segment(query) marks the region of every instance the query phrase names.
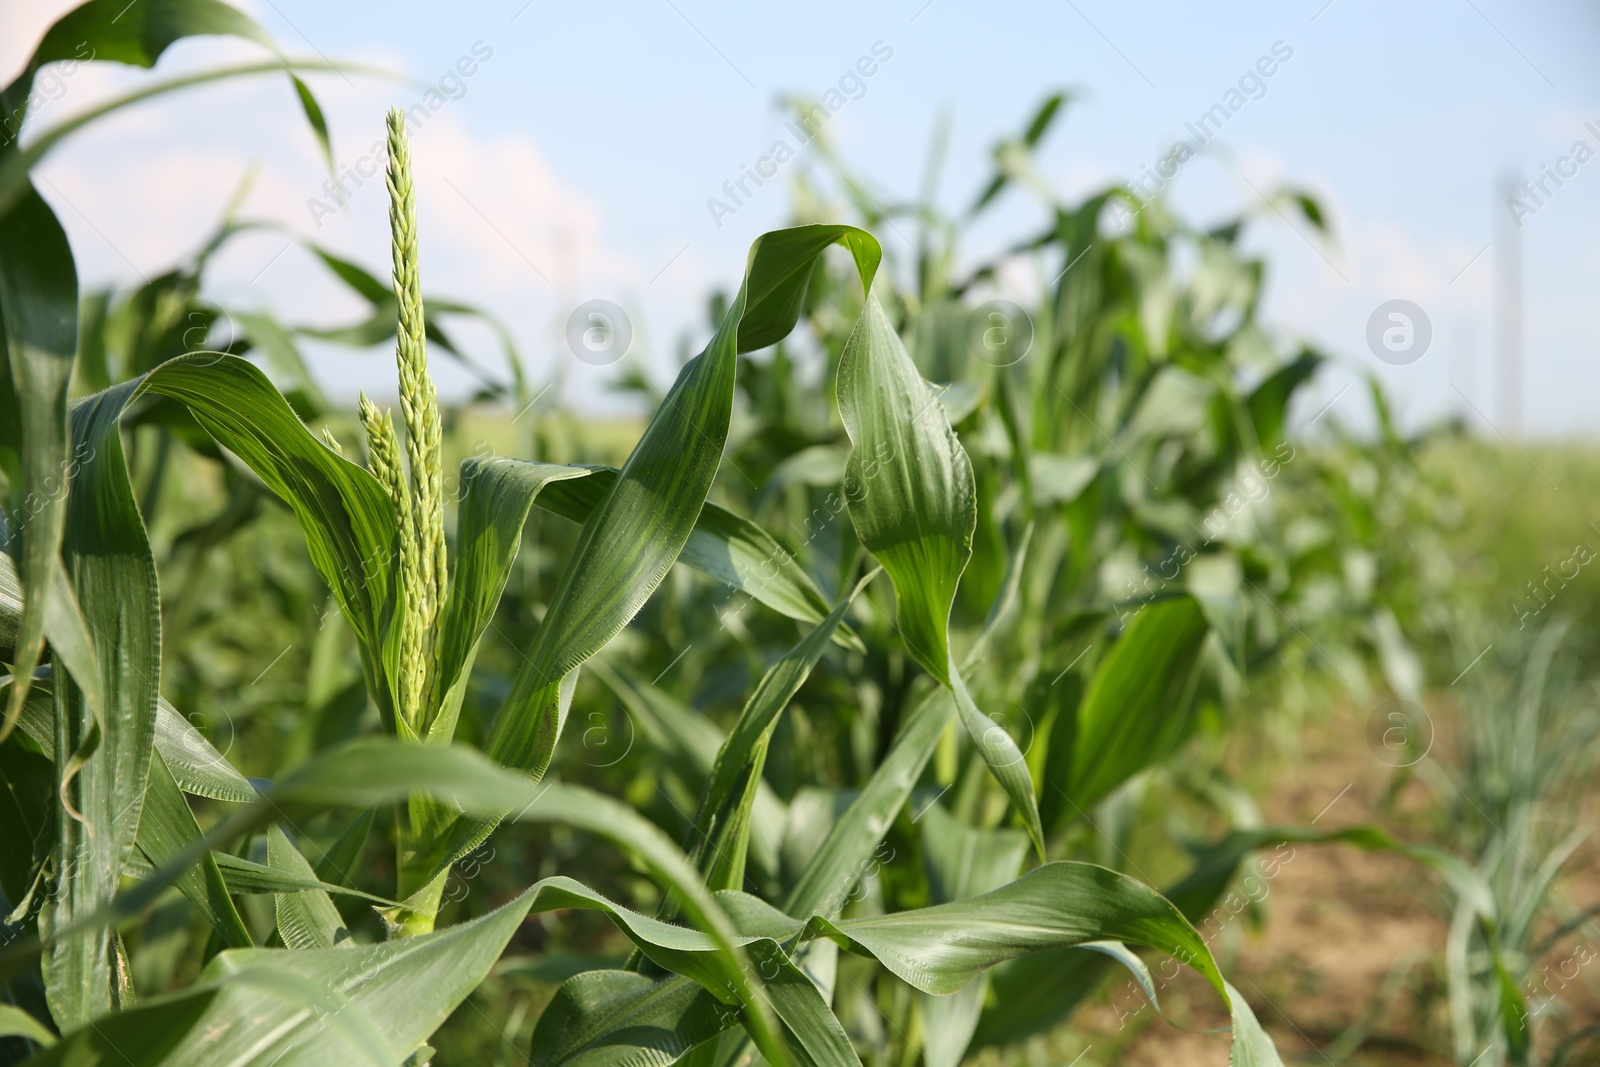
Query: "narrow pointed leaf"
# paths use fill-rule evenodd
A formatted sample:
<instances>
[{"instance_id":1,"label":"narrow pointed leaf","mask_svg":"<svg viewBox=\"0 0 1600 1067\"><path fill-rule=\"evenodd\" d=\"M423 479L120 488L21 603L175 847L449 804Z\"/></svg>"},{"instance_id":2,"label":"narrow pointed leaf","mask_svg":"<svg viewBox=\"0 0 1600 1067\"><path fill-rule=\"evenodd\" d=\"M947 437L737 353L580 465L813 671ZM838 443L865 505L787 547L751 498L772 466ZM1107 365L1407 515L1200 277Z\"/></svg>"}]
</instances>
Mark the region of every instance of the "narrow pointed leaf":
<instances>
[{"instance_id":1,"label":"narrow pointed leaf","mask_svg":"<svg viewBox=\"0 0 1600 1067\"><path fill-rule=\"evenodd\" d=\"M1065 814L1084 813L1128 777L1173 753L1188 734L1191 718L1187 688L1208 629L1200 604L1184 595L1144 605L1095 672L1078 711L1075 738L1070 755L1070 775L1064 782L1058 777L1053 780L1073 807ZM1048 765L1063 766L1052 751Z\"/></svg>"},{"instance_id":2,"label":"narrow pointed leaf","mask_svg":"<svg viewBox=\"0 0 1600 1067\"><path fill-rule=\"evenodd\" d=\"M1000 888L1015 877L1030 845L1025 834L1014 831L982 830L963 824L936 803L919 818L930 892L935 904L964 899ZM936 998L932 994L920 993L925 1040L925 1067L960 1067L982 1012L988 984L987 971L949 998Z\"/></svg>"},{"instance_id":3,"label":"narrow pointed leaf","mask_svg":"<svg viewBox=\"0 0 1600 1067\"><path fill-rule=\"evenodd\" d=\"M213 855L230 892L237 894L255 894L259 893L290 894L303 890L313 890L326 894L354 896L387 907L395 906L397 902L359 890L321 881L314 873L287 870L288 862L280 850L278 857L283 866L274 864L264 865L226 853L218 852ZM269 859L272 857L269 837Z\"/></svg>"},{"instance_id":4,"label":"narrow pointed leaf","mask_svg":"<svg viewBox=\"0 0 1600 1067\"><path fill-rule=\"evenodd\" d=\"M840 911L894 819L909 798L952 713L951 698L947 690L935 690L916 708L884 758L843 816L834 823L787 897L782 909L790 915L835 915Z\"/></svg>"},{"instance_id":5,"label":"narrow pointed leaf","mask_svg":"<svg viewBox=\"0 0 1600 1067\"><path fill-rule=\"evenodd\" d=\"M193 725L163 699L159 699L157 707L155 745L177 785L187 794L236 803L249 803L259 798L257 791Z\"/></svg>"},{"instance_id":6,"label":"narrow pointed leaf","mask_svg":"<svg viewBox=\"0 0 1600 1067\"><path fill-rule=\"evenodd\" d=\"M116 423L131 386L120 386L76 404L71 421L75 449L86 457L71 481L61 555L63 570L91 636L94 675L73 664L51 676L56 705L55 746L58 788L80 817L58 817L56 858L62 872L49 910L48 925L57 929L110 903L139 830L154 742L160 667L159 601L154 560L133 498ZM112 1007L119 997L112 933L102 929L56 942L44 962L47 996L57 1022L72 1028ZM167 822L162 831L181 831L181 823Z\"/></svg>"},{"instance_id":7,"label":"narrow pointed leaf","mask_svg":"<svg viewBox=\"0 0 1600 1067\"><path fill-rule=\"evenodd\" d=\"M202 839L201 832L177 784L157 751L151 758L149 787L138 831L137 844L145 860L155 868L174 861L189 847ZM235 948L253 947L254 943L229 894L229 888L212 855L208 853L186 870L175 884L211 926L225 945Z\"/></svg>"},{"instance_id":8,"label":"narrow pointed leaf","mask_svg":"<svg viewBox=\"0 0 1600 1067\"><path fill-rule=\"evenodd\" d=\"M121 1067L182 1062L172 1058L174 1051L194 1029L218 992L214 987L192 988L168 997L155 998L70 1032L44 1052L25 1061L26 1067Z\"/></svg>"},{"instance_id":9,"label":"narrow pointed leaf","mask_svg":"<svg viewBox=\"0 0 1600 1067\"><path fill-rule=\"evenodd\" d=\"M1052 862L995 891L961 901L887 915L835 921L815 917L808 925L808 933L827 936L849 950L872 956L903 980L926 993L949 995L965 987L976 975L999 962L1046 949L1114 939L1157 949L1196 969L1229 1003L1234 1022L1233 1064L1282 1064L1244 999L1224 980L1203 938L1171 903L1152 889L1121 874L1089 864Z\"/></svg>"},{"instance_id":10,"label":"narrow pointed leaf","mask_svg":"<svg viewBox=\"0 0 1600 1067\"><path fill-rule=\"evenodd\" d=\"M697 1046L726 1031L726 1008L693 982L676 976L656 980L633 971L598 970L579 973L563 983L540 1017L530 1042L530 1059L534 1067L612 1067L625 1064L654 1067L674 1063Z\"/></svg>"},{"instance_id":11,"label":"narrow pointed leaf","mask_svg":"<svg viewBox=\"0 0 1600 1067\"><path fill-rule=\"evenodd\" d=\"M66 402L77 344L78 293L75 266L64 231L46 203L25 180L15 205L0 211L0 337L19 410L17 420L0 427L0 444L16 453L23 479L14 489L8 523L11 538L19 540L17 597L21 602L21 615L11 640L13 675L21 680L8 692L0 738L14 728L43 646L48 591L61 573L57 555L65 528L67 484L73 474Z\"/></svg>"},{"instance_id":12,"label":"narrow pointed leaf","mask_svg":"<svg viewBox=\"0 0 1600 1067\"><path fill-rule=\"evenodd\" d=\"M841 355L837 384L838 410L853 446L846 464L845 494L856 535L889 572L896 593L896 626L909 654L953 693L959 719L1026 824L1041 859L1044 853L1043 831L1031 777L1016 742L974 704L949 647L948 622L958 584L972 553L977 507L971 463L938 402L936 391L922 378L879 303L870 297Z\"/></svg>"},{"instance_id":13,"label":"narrow pointed leaf","mask_svg":"<svg viewBox=\"0 0 1600 1067\"><path fill-rule=\"evenodd\" d=\"M856 595L872 576L867 578L822 621L765 673L747 701L730 734L717 753L705 787L695 821L693 854L712 889L736 889L744 882L744 862L754 824L752 817L761 785L767 747L778 719L814 669Z\"/></svg>"},{"instance_id":14,"label":"narrow pointed leaf","mask_svg":"<svg viewBox=\"0 0 1600 1067\"><path fill-rule=\"evenodd\" d=\"M500 457L472 458L462 462L454 573L439 630L440 683L447 692L437 719L425 735L431 740L450 740L481 635L492 619L518 551L527 516L534 499L552 482L589 476L587 468L528 462Z\"/></svg>"},{"instance_id":15,"label":"narrow pointed leaf","mask_svg":"<svg viewBox=\"0 0 1600 1067\"><path fill-rule=\"evenodd\" d=\"M390 692L387 671L380 654L393 603L396 524L392 505L372 474L334 453L310 433L261 371L239 357L198 351L169 361L144 376L80 402L86 442L95 461L84 460L80 476L100 465L122 464L115 426L123 411L141 396L153 392L183 403L212 437L246 463L293 511L300 523L313 562L334 593L345 616L360 639L369 693L386 709ZM97 507L115 508L130 531L137 523L140 544L145 537L129 490L125 500L97 499Z\"/></svg>"},{"instance_id":16,"label":"narrow pointed leaf","mask_svg":"<svg viewBox=\"0 0 1600 1067\"><path fill-rule=\"evenodd\" d=\"M350 934L327 892L319 887L276 893L274 897L277 930L285 945L292 949L332 948L350 944ZM313 882L318 881L310 865L279 826L275 825L268 830L268 865L286 874Z\"/></svg>"},{"instance_id":17,"label":"narrow pointed leaf","mask_svg":"<svg viewBox=\"0 0 1600 1067\"><path fill-rule=\"evenodd\" d=\"M9 1004L0 1004L0 1036L12 1036L23 1037L47 1047L55 1043L56 1035L44 1025L21 1009Z\"/></svg>"},{"instance_id":18,"label":"narrow pointed leaf","mask_svg":"<svg viewBox=\"0 0 1600 1067\"><path fill-rule=\"evenodd\" d=\"M789 618L815 625L829 613L829 603L790 550L760 525L708 500L678 560L726 584ZM617 478L614 468L593 466L591 479L554 485L539 497L539 506L583 524ZM840 644L862 652L865 648L847 624L839 625L834 639Z\"/></svg>"}]
</instances>

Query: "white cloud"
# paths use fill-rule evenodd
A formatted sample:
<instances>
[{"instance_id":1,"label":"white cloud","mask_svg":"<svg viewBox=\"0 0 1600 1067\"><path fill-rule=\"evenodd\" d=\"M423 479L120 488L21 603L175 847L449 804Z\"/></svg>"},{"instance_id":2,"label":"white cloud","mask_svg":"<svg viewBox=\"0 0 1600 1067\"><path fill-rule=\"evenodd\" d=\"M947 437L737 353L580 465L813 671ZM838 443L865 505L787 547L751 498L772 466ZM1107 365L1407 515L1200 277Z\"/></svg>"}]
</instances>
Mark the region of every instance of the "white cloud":
<instances>
[{"instance_id":1,"label":"white cloud","mask_svg":"<svg viewBox=\"0 0 1600 1067\"><path fill-rule=\"evenodd\" d=\"M230 196L254 160L260 167L240 215L280 225L384 275L388 260L387 201L380 170L360 188L348 182L349 206L318 226L308 201L331 205L327 173L291 92L279 77L222 83L173 95L117 114L72 137L35 171L41 190L55 205L74 247L84 288L137 284L189 256L214 229ZM451 101L416 129L413 139L426 291L493 311L509 325L536 381L571 361L559 341L562 318L579 301L604 296L641 315L646 292L653 308L681 308L705 277L690 249L653 285L652 278L677 249L666 250L647 270L617 248L600 203L563 179L528 133L474 133L464 102ZM242 237L215 262L207 293L224 306L271 308L287 322L346 323L363 307L313 259L276 232ZM386 107L413 104L424 96L416 86L328 75L313 79L336 141L336 158L344 174L381 138ZM35 131L160 74L89 63L73 74L67 94L36 115ZM253 54L253 45L212 41L176 45L161 74ZM584 365L574 376L578 393L600 398L603 374ZM326 361L335 389L350 384L345 360ZM363 377L376 371L371 361L351 361Z\"/></svg>"}]
</instances>

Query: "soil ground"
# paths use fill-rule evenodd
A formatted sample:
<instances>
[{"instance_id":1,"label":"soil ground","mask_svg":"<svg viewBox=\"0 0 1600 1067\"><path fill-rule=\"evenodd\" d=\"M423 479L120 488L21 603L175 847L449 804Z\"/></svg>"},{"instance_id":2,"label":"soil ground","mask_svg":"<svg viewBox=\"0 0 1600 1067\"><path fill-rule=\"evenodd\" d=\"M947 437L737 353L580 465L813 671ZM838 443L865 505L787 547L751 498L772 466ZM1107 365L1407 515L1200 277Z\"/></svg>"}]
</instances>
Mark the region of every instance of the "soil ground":
<instances>
[{"instance_id":1,"label":"soil ground","mask_svg":"<svg viewBox=\"0 0 1600 1067\"><path fill-rule=\"evenodd\" d=\"M1343 845L1301 846L1278 869L1259 908L1240 912L1212 942L1225 974L1242 991L1288 1064L1445 1067L1451 1060L1442 962L1446 935L1443 893L1436 879L1406 857ZM1217 1031L1229 1024L1224 1008L1209 987L1180 980L1162 993L1162 1007L1187 1030L1164 1022L1121 982L1075 1015L1069 1027L980 1064L1154 1067L1228 1065L1228 1036ZM1350 712L1309 727L1302 754L1269 772L1260 804L1267 823L1305 825L1315 819L1320 829L1379 824L1408 842L1427 840L1430 799L1426 786L1414 779L1386 806L1395 771L1372 756L1364 743L1361 716ZM1591 904L1600 901L1600 848L1589 842L1573 859L1561 886L1564 899ZM1587 975L1564 990L1565 1030L1600 1024L1600 975ZM1558 948L1550 958L1564 960L1571 950Z\"/></svg>"}]
</instances>

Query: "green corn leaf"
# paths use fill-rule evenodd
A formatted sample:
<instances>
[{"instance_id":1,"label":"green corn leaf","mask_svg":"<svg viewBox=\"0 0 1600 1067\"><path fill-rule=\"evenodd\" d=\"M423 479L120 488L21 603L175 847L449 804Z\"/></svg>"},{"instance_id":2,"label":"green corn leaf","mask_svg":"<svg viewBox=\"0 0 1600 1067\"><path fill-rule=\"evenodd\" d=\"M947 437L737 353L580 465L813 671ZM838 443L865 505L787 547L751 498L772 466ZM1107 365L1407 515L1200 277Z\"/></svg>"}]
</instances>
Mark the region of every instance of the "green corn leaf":
<instances>
[{"instance_id":1,"label":"green corn leaf","mask_svg":"<svg viewBox=\"0 0 1600 1067\"><path fill-rule=\"evenodd\" d=\"M526 896L482 918L435 933L362 946L296 950L235 950L222 953L202 971L201 982L216 982L221 992L173 1053L171 1063L273 1062L281 1067L351 1062L397 1064L430 1035L481 980L525 916L532 899ZM292 994L300 985L317 991L317 1000L310 1003ZM350 1026L326 1025L341 1018ZM290 996L275 995L280 988L290 991Z\"/></svg>"},{"instance_id":2,"label":"green corn leaf","mask_svg":"<svg viewBox=\"0 0 1600 1067\"><path fill-rule=\"evenodd\" d=\"M56 822L56 853L62 874L41 923L49 931L65 930L110 902L136 837L156 733L160 627L154 565L123 461L117 423L129 402L151 390L186 402L197 419L286 498L299 514L318 564L369 649L379 647L380 613L388 608L387 558L393 542L393 513L372 477L315 442L259 371L235 357L196 355L169 362L150 374L88 398L74 408L71 431L81 461L71 481L61 553L63 581L52 581L45 589L51 641L65 669L54 680L58 788L73 810ZM44 964L46 994L56 1019L69 1027L110 1009L119 995L113 934L94 928L79 936L53 936ZM362 658L381 679L378 656Z\"/></svg>"},{"instance_id":3,"label":"green corn leaf","mask_svg":"<svg viewBox=\"0 0 1600 1067\"><path fill-rule=\"evenodd\" d=\"M198 987L165 997L154 998L70 1032L45 1051L25 1061L26 1067L118 1067L154 1065L182 1062L174 1057L174 1051L193 1030L217 994L215 987Z\"/></svg>"},{"instance_id":4,"label":"green corn leaf","mask_svg":"<svg viewBox=\"0 0 1600 1067\"><path fill-rule=\"evenodd\" d=\"M58 551L66 527L67 487L73 472L66 402L77 344L76 324L78 296L75 267L65 234L48 206L24 179L14 206L0 212L0 332L10 383L19 404L17 418L0 420L0 443L20 466L21 482L14 488L8 524L12 539L20 537L17 595L22 609L11 639L13 676L21 680L12 687L0 726L0 739L13 730L42 650L50 590L61 578Z\"/></svg>"},{"instance_id":5,"label":"green corn leaf","mask_svg":"<svg viewBox=\"0 0 1600 1067\"><path fill-rule=\"evenodd\" d=\"M520 546L522 531L532 504L543 489L558 481L588 476L586 468L536 463L498 457L474 458L462 462L454 572L439 629L440 683L446 694L437 717L425 733L430 741L448 741L453 735L466 684L481 636L491 621Z\"/></svg>"},{"instance_id":6,"label":"green corn leaf","mask_svg":"<svg viewBox=\"0 0 1600 1067\"><path fill-rule=\"evenodd\" d=\"M1285 845L1341 843L1372 851L1392 851L1438 871L1459 897L1486 904L1487 888L1464 863L1429 848L1401 843L1381 829L1361 826L1323 832L1308 827L1277 826L1235 830L1212 842L1190 847L1194 863L1188 873L1161 893L1195 926L1207 929L1244 861L1255 852L1272 847L1275 851L1261 869L1268 880L1296 855L1293 847L1284 855ZM1013 1044L1057 1026L1103 979L1112 960L1071 951L1047 950L997 967L991 979L995 993L982 1016L972 1044L979 1047Z\"/></svg>"},{"instance_id":7,"label":"green corn leaf","mask_svg":"<svg viewBox=\"0 0 1600 1067\"><path fill-rule=\"evenodd\" d=\"M851 919L812 919L808 931L812 936L828 936L845 949L873 956L906 982L929 994L953 994L984 969L1015 956L1046 948L1112 939L1153 947L1190 963L1221 993L1223 980L1202 938L1173 905L1154 890L1122 874L1086 863L1049 863L999 889L975 897L893 914Z\"/></svg>"},{"instance_id":8,"label":"green corn leaf","mask_svg":"<svg viewBox=\"0 0 1600 1067\"><path fill-rule=\"evenodd\" d=\"M1000 888L1015 877L1030 845L1025 834L1006 830L980 830L964 824L935 803L919 817L930 895L935 903L946 903L975 896ZM925 1037L924 1052L926 1067L959 1067L978 1024L988 987L987 971L949 998L938 998L928 993L919 993Z\"/></svg>"},{"instance_id":9,"label":"green corn leaf","mask_svg":"<svg viewBox=\"0 0 1600 1067\"><path fill-rule=\"evenodd\" d=\"M130 387L121 386L75 405L71 421L75 449L84 459L71 481L61 556L63 570L91 636L94 675L74 664L51 677L56 705L55 744L58 786L63 803L73 808L56 821L57 888L42 921L57 929L104 906L114 895L139 828L153 752L160 665L159 601L154 560L133 498L116 424ZM44 963L46 994L53 1016L65 1027L74 1027L114 1006L119 996L112 934L107 930L56 941Z\"/></svg>"},{"instance_id":10,"label":"green corn leaf","mask_svg":"<svg viewBox=\"0 0 1600 1067\"><path fill-rule=\"evenodd\" d=\"M0 1004L0 1036L14 1036L23 1037L35 1042L42 1046L48 1047L56 1043L56 1035L48 1028L21 1009L9 1004Z\"/></svg>"},{"instance_id":11,"label":"green corn leaf","mask_svg":"<svg viewBox=\"0 0 1600 1067\"><path fill-rule=\"evenodd\" d=\"M312 872L288 869L290 861L280 845L277 861L264 865L222 852L213 854L230 892L237 894L255 894L259 893L290 894L303 890L356 897L384 906L395 906L395 901L358 890L322 881ZM269 834L269 862L273 859Z\"/></svg>"},{"instance_id":12,"label":"green corn leaf","mask_svg":"<svg viewBox=\"0 0 1600 1067\"><path fill-rule=\"evenodd\" d=\"M730 586L787 617L810 624L819 623L828 613L830 604L788 548L757 523L707 501L678 560ZM540 507L583 524L609 491L617 475L613 468L593 467L590 479L564 482L539 496ZM847 624L840 624L835 633L836 643L863 652L865 647Z\"/></svg>"},{"instance_id":13,"label":"green corn leaf","mask_svg":"<svg viewBox=\"0 0 1600 1067\"><path fill-rule=\"evenodd\" d=\"M763 675L718 753L708 776L695 821L693 855L712 889L735 889L743 884L745 859L754 824L753 813L760 789L767 748L778 719L815 667L853 600L874 575L869 575L820 623Z\"/></svg>"},{"instance_id":14,"label":"green corn leaf","mask_svg":"<svg viewBox=\"0 0 1600 1067\"><path fill-rule=\"evenodd\" d=\"M926 993L946 995L958 992L982 971L1009 958L1056 947L1114 940L1156 948L1193 967L1228 1001L1234 1024L1232 1063L1282 1065L1275 1049L1242 997L1224 980L1202 937L1173 905L1153 889L1118 873L1086 863L1050 863L999 889L965 900L882 916L832 921L818 917L809 922L807 933L827 936L846 949L872 956L907 983Z\"/></svg>"},{"instance_id":15,"label":"green corn leaf","mask_svg":"<svg viewBox=\"0 0 1600 1067\"><path fill-rule=\"evenodd\" d=\"M157 751L151 757L149 786L138 830L137 845L144 859L155 868L180 858L186 848L202 840L201 832L177 784ZM194 865L187 868L175 884L212 927L225 945L235 948L252 947L254 943L229 894L229 886L209 851Z\"/></svg>"},{"instance_id":16,"label":"green corn leaf","mask_svg":"<svg viewBox=\"0 0 1600 1067\"><path fill-rule=\"evenodd\" d=\"M186 719L164 699L158 699L156 721L155 746L179 788L188 794L235 803L249 803L259 798L256 788Z\"/></svg>"},{"instance_id":17,"label":"green corn leaf","mask_svg":"<svg viewBox=\"0 0 1600 1067\"><path fill-rule=\"evenodd\" d=\"M894 582L897 603L896 624L909 654L939 681L949 684L948 619L960 577L970 557L976 510L971 465L949 425L931 387L921 378L879 303L870 299L847 343L840 361L837 384L839 412L853 447L847 460L845 486L852 522L863 545L876 555Z\"/></svg>"},{"instance_id":18,"label":"green corn leaf","mask_svg":"<svg viewBox=\"0 0 1600 1067\"><path fill-rule=\"evenodd\" d=\"M158 698L154 745L179 788L188 794L237 803L249 803L259 798L259 792L208 742L205 737L163 698ZM47 759L54 759L55 748L53 707L50 700L51 686L48 680L36 680L30 697L19 720L19 728L37 744ZM0 681L0 689L12 681L7 678ZM0 623L4 620L4 607L0 605Z\"/></svg>"},{"instance_id":19,"label":"green corn leaf","mask_svg":"<svg viewBox=\"0 0 1600 1067\"><path fill-rule=\"evenodd\" d=\"M1043 830L1030 774L1017 743L975 705L949 648L948 623L958 584L970 558L977 511L971 463L939 405L936 393L921 377L882 308L870 297L841 355L837 383L839 412L853 447L846 464L845 490L851 521L862 544L876 556L890 576L896 593L896 626L910 655L953 693L959 719L1026 824L1041 859L1044 854Z\"/></svg>"},{"instance_id":20,"label":"green corn leaf","mask_svg":"<svg viewBox=\"0 0 1600 1067\"><path fill-rule=\"evenodd\" d=\"M871 865L874 854L898 811L906 804L952 713L951 698L947 690L935 690L916 708L884 757L845 813L832 826L785 899L783 910L792 915L836 915L848 899L851 890Z\"/></svg>"},{"instance_id":21,"label":"green corn leaf","mask_svg":"<svg viewBox=\"0 0 1600 1067\"><path fill-rule=\"evenodd\" d=\"M350 935L328 893L319 886L291 892L277 892L274 899L277 929L285 945L292 949L333 948L340 945L350 945ZM268 830L268 863L273 869L305 881L317 882L313 869L279 826L275 825Z\"/></svg>"},{"instance_id":22,"label":"green corn leaf","mask_svg":"<svg viewBox=\"0 0 1600 1067\"><path fill-rule=\"evenodd\" d=\"M1077 713L1075 737L1070 754L1047 754L1046 789L1058 790L1070 816L1085 812L1127 778L1173 753L1187 736L1191 724L1189 687L1208 627L1199 603L1190 596L1180 596L1143 605L1096 671ZM1051 775L1067 766L1071 769L1065 780Z\"/></svg>"},{"instance_id":23,"label":"green corn leaf","mask_svg":"<svg viewBox=\"0 0 1600 1067\"><path fill-rule=\"evenodd\" d=\"M171 772L163 747L163 721L170 736L191 730L193 737L184 737L181 755L188 757L211 747L163 701L158 708L157 735L135 840L138 855L124 861L124 871L146 865L156 868L185 854L185 850L201 841L201 832ZM185 866L175 885L205 917L227 946L242 947L253 943L228 894L230 890L209 851L192 866ZM56 752L52 679L36 684L19 723L19 730L37 744L41 753L34 757L45 764L47 773L53 781L54 771L48 767ZM54 789L46 791L47 817L55 805ZM0 746L0 753L10 759L12 745ZM9 899L21 900L21 892L12 895L8 887ZM19 774L15 785L23 784ZM253 788L249 798L257 799ZM16 870L27 870L25 863Z\"/></svg>"},{"instance_id":24,"label":"green corn leaf","mask_svg":"<svg viewBox=\"0 0 1600 1067\"><path fill-rule=\"evenodd\" d=\"M47 31L22 74L5 89L9 96L27 96L37 71L46 63L69 60L93 60L117 62L151 69L167 47L183 37L202 35L234 35L276 50L270 37L252 18L218 0L155 0L130 7L115 0L90 0L62 16Z\"/></svg>"},{"instance_id":25,"label":"green corn leaf","mask_svg":"<svg viewBox=\"0 0 1600 1067\"><path fill-rule=\"evenodd\" d=\"M361 641L369 692L382 708L390 691L385 670L374 652L383 648L387 617L392 610L395 525L393 508L379 483L365 469L337 455L312 436L262 372L241 358L197 352L168 362L143 378L130 398L153 391L183 403L211 436L243 460L292 509L300 523L313 562L334 593L345 616Z\"/></svg>"},{"instance_id":26,"label":"green corn leaf","mask_svg":"<svg viewBox=\"0 0 1600 1067\"><path fill-rule=\"evenodd\" d=\"M612 1067L617 1064L664 1065L676 1062L696 1047L726 1031L726 1009L694 982L675 976L657 980L633 971L597 970L580 973L564 982L541 1014L530 1043L530 1062L537 1067Z\"/></svg>"},{"instance_id":27,"label":"green corn leaf","mask_svg":"<svg viewBox=\"0 0 1600 1067\"><path fill-rule=\"evenodd\" d=\"M1109 951L1114 958L1137 964L1125 951L1102 942L1120 940L1158 949L1194 967L1230 1003L1235 1027L1233 1063L1279 1064L1277 1054L1242 997L1224 981L1203 939L1174 906L1151 889L1123 875L1090 864L1052 863L987 893L950 903L881 916L842 920L814 917L804 925L775 912L754 898L731 892L720 895L757 965L775 958L761 954L790 937L826 937L849 950L872 957L925 995L946 996L959 993L991 966L1017 957L1064 946L1084 946ZM670 1062L706 1038L708 1004L671 981L644 984L647 980L630 982L602 980L590 990L579 984L584 1041L563 1046L553 1028L535 1043L556 1063L567 1062L554 1054L642 1044L628 1031L644 1015L668 1024L660 1042L641 1046L666 1053L658 1062ZM710 951L710 942L699 934L666 934L627 916L628 926L642 928L644 939L670 937L679 952ZM685 962L658 951L652 958L671 959L673 969L687 970ZM1010 858L1020 860L1027 843L1020 839L1012 845ZM1136 973L1146 985L1149 979L1139 964ZM797 975L815 992L810 979Z\"/></svg>"},{"instance_id":28,"label":"green corn leaf","mask_svg":"<svg viewBox=\"0 0 1600 1067\"><path fill-rule=\"evenodd\" d=\"M121 463L115 424L129 404L151 392L182 402L211 436L245 462L293 511L300 523L313 562L334 593L345 616L360 640L369 693L384 711L389 710L389 674L381 657L389 614L393 611L395 524L393 508L379 483L364 469L340 457L312 435L261 371L238 357L200 351L168 361L146 375L80 402L80 409L94 412L93 432L83 437L95 456ZM139 520L130 495L124 503L130 528Z\"/></svg>"},{"instance_id":29,"label":"green corn leaf","mask_svg":"<svg viewBox=\"0 0 1600 1067\"><path fill-rule=\"evenodd\" d=\"M255 42L277 55L277 45L255 20L219 0L144 0L134 5L121 0L89 0L57 20L46 33L21 74L0 92L0 101L8 115L28 115L27 103L37 72L49 62L110 61L151 69L170 44L189 36L228 35ZM14 130L8 143L0 148L0 217L9 212L26 190L28 170L64 137L97 118L135 102L179 88L243 74L297 70L339 70L331 63L291 63L280 58L276 62L205 71L146 88L94 107L32 139L26 148L18 148ZM322 110L308 87L291 72L290 76L305 115L331 167L331 149Z\"/></svg>"}]
</instances>

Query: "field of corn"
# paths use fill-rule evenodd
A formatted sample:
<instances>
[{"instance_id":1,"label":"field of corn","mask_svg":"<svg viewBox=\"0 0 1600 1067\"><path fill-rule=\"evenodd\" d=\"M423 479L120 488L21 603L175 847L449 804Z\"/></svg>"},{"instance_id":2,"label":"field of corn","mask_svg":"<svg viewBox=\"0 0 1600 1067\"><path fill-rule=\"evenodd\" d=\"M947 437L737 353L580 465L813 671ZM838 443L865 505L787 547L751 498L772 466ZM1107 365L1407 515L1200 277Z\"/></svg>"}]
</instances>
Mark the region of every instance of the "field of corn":
<instances>
[{"instance_id":1,"label":"field of corn","mask_svg":"<svg viewBox=\"0 0 1600 1067\"><path fill-rule=\"evenodd\" d=\"M668 393L625 375L645 417L588 421L546 401L509 343L502 369L471 362L447 327L488 313L428 295L404 111L387 115L385 159L391 242L358 262L306 245L370 313L336 331L219 307L200 296L211 259L254 222L228 214L210 241L168 272L128 290L84 291L62 225L29 175L58 142L121 105L185 86L155 78L120 103L0 146L0 923L0 1065L664 1065L1431 1064L1479 1067L1600 1063L1600 854L1590 840L1600 748L1600 590L1586 570L1600 536L1578 503L1600 489L1600 458L1570 446L1525 452L1474 439L1454 424L1402 433L1374 380L1357 419L1290 417L1327 355L1284 344L1256 320L1267 264L1243 250L1254 215L1202 231L1120 185L1076 203L1055 198L1030 163L1065 103L1049 97L994 152L994 172L959 218L926 203L837 202L798 181L789 226L763 235L734 263ZM57 23L0 103L23 114L37 73L92 41L97 60L150 67L172 41L198 34L267 40L255 21L216 0L90 0ZM1047 224L1010 248L1052 281L1022 306L1008 299L1001 262L962 267L962 233L1002 195L1039 197ZM357 402L324 393L299 354L304 339L392 351ZM214 75L283 70L323 151L329 133L302 66L274 60ZM440 406L429 359L470 366L482 385L471 402ZM1326 227L1318 201L1287 189L1260 209ZM1574 488L1553 504L1525 463ZM885 236L913 229L914 254Z\"/></svg>"}]
</instances>

